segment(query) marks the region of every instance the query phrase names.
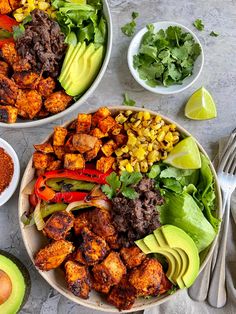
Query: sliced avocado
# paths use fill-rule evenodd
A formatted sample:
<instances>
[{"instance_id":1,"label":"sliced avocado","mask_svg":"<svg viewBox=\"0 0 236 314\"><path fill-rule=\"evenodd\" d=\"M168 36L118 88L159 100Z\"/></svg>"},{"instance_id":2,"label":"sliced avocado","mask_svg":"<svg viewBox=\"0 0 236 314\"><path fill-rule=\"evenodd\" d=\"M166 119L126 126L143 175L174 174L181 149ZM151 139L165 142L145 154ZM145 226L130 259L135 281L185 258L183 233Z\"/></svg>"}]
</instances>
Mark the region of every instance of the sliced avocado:
<instances>
[{"instance_id":1,"label":"sliced avocado","mask_svg":"<svg viewBox=\"0 0 236 314\"><path fill-rule=\"evenodd\" d=\"M194 242L190 236L185 232L181 229L172 225L165 225L160 228L170 248L177 249L179 253L182 257L184 260L185 256L182 254L182 250L185 252L188 257L188 265L187 269L183 275L182 278L184 283L187 288L191 286L195 280L198 274L199 270L200 262L198 252L198 250Z\"/></svg>"},{"instance_id":2,"label":"sliced avocado","mask_svg":"<svg viewBox=\"0 0 236 314\"><path fill-rule=\"evenodd\" d=\"M78 59L78 64L75 57L75 66L73 70L69 73L68 80L71 84L66 90L67 94L74 96L81 94L86 90L93 81L99 70L101 66L103 58L104 51L104 47L102 46L95 50L94 44L90 44L85 53Z\"/></svg>"},{"instance_id":3,"label":"sliced avocado","mask_svg":"<svg viewBox=\"0 0 236 314\"><path fill-rule=\"evenodd\" d=\"M61 73L59 78L59 82L60 82L63 88L64 88L64 84L66 83L66 77L71 69L71 66L75 58L82 55L86 49L86 44L85 42L81 43L83 44L79 43L74 47L73 45L70 45L65 57L62 68Z\"/></svg>"},{"instance_id":4,"label":"sliced avocado","mask_svg":"<svg viewBox=\"0 0 236 314\"><path fill-rule=\"evenodd\" d=\"M135 242L135 243L140 249L144 254L148 254L151 253L151 252L144 242L143 243L143 239L141 239L136 241Z\"/></svg>"},{"instance_id":5,"label":"sliced avocado","mask_svg":"<svg viewBox=\"0 0 236 314\"><path fill-rule=\"evenodd\" d=\"M186 261L182 258L178 251L169 247L167 242L165 238L162 233L161 228L157 228L153 233L161 249L166 251L170 254L172 254L176 261L175 270L174 274L172 276L173 280L176 285L176 282L181 289L185 288L185 285L182 279L182 276L183 274L186 270L187 265ZM167 273L167 277L169 278L168 275L169 273ZM169 268L168 267L168 272L169 272Z\"/></svg>"},{"instance_id":6,"label":"sliced avocado","mask_svg":"<svg viewBox=\"0 0 236 314\"><path fill-rule=\"evenodd\" d=\"M9 314L14 314L18 312L21 308L25 302L25 298L29 295L30 283L30 278L27 270L24 266L20 261L10 254L0 250L0 270L2 274L6 274L9 279L11 283L11 288L9 296L4 300L0 304L0 313ZM0 300L2 299L1 296L4 291L4 287L0 285Z\"/></svg>"}]
</instances>

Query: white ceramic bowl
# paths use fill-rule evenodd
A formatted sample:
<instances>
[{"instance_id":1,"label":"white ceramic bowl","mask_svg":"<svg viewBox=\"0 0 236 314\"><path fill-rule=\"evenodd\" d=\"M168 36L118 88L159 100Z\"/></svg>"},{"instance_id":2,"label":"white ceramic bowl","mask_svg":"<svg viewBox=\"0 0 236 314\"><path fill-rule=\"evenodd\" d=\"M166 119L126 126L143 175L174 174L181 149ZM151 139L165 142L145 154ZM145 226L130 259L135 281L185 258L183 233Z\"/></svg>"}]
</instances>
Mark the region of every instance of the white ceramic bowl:
<instances>
[{"instance_id":1,"label":"white ceramic bowl","mask_svg":"<svg viewBox=\"0 0 236 314\"><path fill-rule=\"evenodd\" d=\"M15 191L18 185L20 176L20 166L18 157L16 153L10 144L9 144L4 140L1 137L0 139L0 148L3 148L7 154L11 157L14 165L14 171L13 176L9 185L0 195L0 206L1 206L7 202L11 197Z\"/></svg>"},{"instance_id":2,"label":"white ceramic bowl","mask_svg":"<svg viewBox=\"0 0 236 314\"><path fill-rule=\"evenodd\" d=\"M63 111L57 114L48 117L43 119L35 120L19 120L15 123L11 124L0 122L0 127L11 128L20 128L37 127L46 124L50 123L58 119L62 118L66 115L74 111L84 104L87 99L92 95L104 76L108 63L110 59L112 47L112 21L110 12L107 0L103 0L103 12L107 22L108 30L108 34L106 51L102 66L96 78L86 92L73 104Z\"/></svg>"},{"instance_id":3,"label":"white ceramic bowl","mask_svg":"<svg viewBox=\"0 0 236 314\"><path fill-rule=\"evenodd\" d=\"M24 227L24 226L20 219L23 213L29 209L28 195L23 194L22 192L25 187L34 177L35 170L32 167L32 158L31 158L25 170L21 184L18 207L19 213L19 222L24 243L27 251L33 263L34 263L34 255L43 247L48 243L47 239L42 233L37 230L35 226L31 227ZM94 291L90 293L89 299L85 300L77 297L70 292L67 288L64 273L59 267L58 269L47 272L43 272L38 270L41 275L49 284L63 295L76 303L93 309L108 312L120 312L115 307L107 303L99 294ZM172 298L174 296L167 293L159 297L155 297L148 299L138 298L133 306L130 310L121 312L133 312L143 310L153 306L158 305ZM216 174L212 164L210 165L216 184L216 207L217 215L221 218L221 196ZM183 135L190 136L192 135L175 122L155 112L140 108L132 107L131 111L148 111L153 115L159 115L168 123L173 123L177 125L177 128ZM204 268L212 253L216 242L216 238L209 248L201 253L201 264L200 271ZM121 106L117 107L110 107L109 109L114 113L124 110L130 110L130 107L126 106ZM202 153L207 156L207 154L200 144L196 141L199 148ZM65 128L74 120L71 120L64 124ZM51 133L43 142L47 141L52 135ZM180 292L182 290L178 290L175 294ZM92 111L88 113L94 112Z\"/></svg>"},{"instance_id":4,"label":"white ceramic bowl","mask_svg":"<svg viewBox=\"0 0 236 314\"><path fill-rule=\"evenodd\" d=\"M152 87L147 85L145 81L140 78L138 71L134 68L133 63L133 56L138 54L139 49L141 41L143 36L147 31L146 27L139 31L132 40L129 47L127 57L128 61L128 65L131 73L134 78L141 86L150 91L154 93L166 95L179 93L183 91L192 85L197 80L200 75L203 68L204 62L204 54L202 46L199 40L195 34L189 29L181 24L175 22L167 21L163 21L161 22L153 23L154 27L155 27L155 31L159 31L161 29L166 29L170 26L177 26L181 28L185 32L189 32L193 37L196 43L200 44L201 50L201 54L197 59L194 64L193 73L191 76L184 79L182 85L173 85L168 87L160 86Z\"/></svg>"}]
</instances>

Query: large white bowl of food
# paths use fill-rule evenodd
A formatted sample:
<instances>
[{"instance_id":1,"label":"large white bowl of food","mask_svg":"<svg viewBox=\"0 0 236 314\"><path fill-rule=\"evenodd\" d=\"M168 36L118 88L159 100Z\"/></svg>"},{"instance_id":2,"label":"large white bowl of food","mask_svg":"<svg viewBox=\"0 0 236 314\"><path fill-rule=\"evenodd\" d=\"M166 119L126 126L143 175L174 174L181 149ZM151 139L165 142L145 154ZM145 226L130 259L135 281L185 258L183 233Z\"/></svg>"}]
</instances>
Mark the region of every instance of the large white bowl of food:
<instances>
[{"instance_id":1,"label":"large white bowl of food","mask_svg":"<svg viewBox=\"0 0 236 314\"><path fill-rule=\"evenodd\" d=\"M29 255L39 272L48 283L69 299L84 306L109 312L142 310L170 299L173 294L191 286L209 259L215 244L221 217L221 203L220 192L215 171L206 153L199 143L183 128L171 120L155 112L140 108L120 106L121 107L99 108L97 112L79 113L76 119L54 129L53 133L41 144L36 144L34 153L26 169L22 180L19 201L19 211L20 225L25 246Z\"/></svg>"},{"instance_id":2,"label":"large white bowl of food","mask_svg":"<svg viewBox=\"0 0 236 314\"><path fill-rule=\"evenodd\" d=\"M1 29L0 50L0 126L12 128L35 127L58 119L71 112L83 104L94 91L103 77L110 57L112 44L112 23L108 5L106 0L95 1L91 0L71 0L55 1L45 0L30 4L26 1L12 2L12 5L0 8L0 25Z\"/></svg>"}]
</instances>

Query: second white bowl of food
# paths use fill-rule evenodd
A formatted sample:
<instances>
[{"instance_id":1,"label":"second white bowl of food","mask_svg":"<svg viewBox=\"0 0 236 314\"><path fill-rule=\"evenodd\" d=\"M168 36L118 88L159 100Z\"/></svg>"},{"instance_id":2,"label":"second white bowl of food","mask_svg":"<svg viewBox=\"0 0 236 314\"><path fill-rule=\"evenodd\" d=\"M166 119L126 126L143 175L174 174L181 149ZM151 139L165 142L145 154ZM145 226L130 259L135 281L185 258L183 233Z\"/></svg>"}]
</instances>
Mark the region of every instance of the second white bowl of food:
<instances>
[{"instance_id":1,"label":"second white bowl of food","mask_svg":"<svg viewBox=\"0 0 236 314\"><path fill-rule=\"evenodd\" d=\"M203 68L204 62L204 54L202 46L198 38L190 29L183 25L175 22L167 21L163 21L161 22L153 23L155 33L161 30L167 30L171 26L175 27L179 27L183 33L187 33L191 35L194 42L198 44L201 50L200 54L194 62L193 70L191 75L183 79L182 83L165 86L161 84L154 86L147 84L147 80L142 79L138 70L136 66L134 66L134 56L137 56L144 36L148 31L147 27L144 28L137 33L131 42L128 51L127 60L128 58L128 65L132 75L137 82L143 87L148 90L154 93L161 94L165 95L178 93L183 91L192 85L197 80L201 73ZM165 51L165 46L164 48L160 51Z\"/></svg>"},{"instance_id":2,"label":"second white bowl of food","mask_svg":"<svg viewBox=\"0 0 236 314\"><path fill-rule=\"evenodd\" d=\"M60 127L55 129L54 134L49 135L45 140L43 145L35 145L36 151L27 166L22 181L18 207L19 211L20 226L25 246L32 261L38 267L38 271L47 282L65 296L76 303L98 310L109 312L118 312L117 307L125 312L143 310L171 299L173 295L181 290L177 288L168 292L167 289L159 289L152 280L160 281L161 275L156 274L159 270L152 258L144 260L155 264L150 272L145 271L146 264L142 264L144 256L132 242L134 258L128 258L132 252L127 252L124 247L128 238L142 238L139 233L141 226L134 224L139 220L144 228L145 235L150 234L158 223L156 207L156 193L152 187L146 187L146 182L138 199L141 209L134 210L134 206L123 206L123 202L118 199L115 205L98 193L99 189L94 190L96 203L92 203L97 209L88 209L87 214L80 210L72 211L77 221L73 228L71 224L73 217L69 211L75 204L71 204L72 198L85 197L77 191L70 194L74 181L63 181L73 174L73 179L83 180L84 176L80 177L83 164L83 157L88 160L95 157L88 165L84 173L90 174L89 178L90 182L99 182L104 185L104 176L107 177L111 172L102 173L97 174L91 166L96 167L97 171L108 171L115 162L121 171L125 166L128 171L129 159L131 167L136 158L132 159L132 155L127 154L127 147L133 147L134 157L143 155L151 166L152 161L160 158L165 159L168 154L169 148L167 140L174 145L181 138L191 138L191 134L173 121L152 111L139 108L121 107L100 108L98 112L90 112L90 114L79 114L77 120L72 120ZM192 267L190 278L191 283L207 263L214 248L217 233L212 226L203 216L200 206L193 216L190 225L194 228L200 228L193 238L198 240L198 250L191 237L189 242L194 248L196 260L190 257ZM109 244L108 253L103 240L98 247L102 248L102 263L98 254L93 254L95 260L88 260L89 270L93 284L93 288L88 297L90 279L84 277L84 289L79 289L80 284L79 280L73 284L74 279L69 276L72 269L68 266L74 265L77 269L85 269L83 256L87 256L94 252L91 246L86 248L79 242L74 241L74 234L87 224L87 217L92 225L83 229L82 238L91 231L105 237ZM199 151L204 161L204 167L193 171L188 170L183 172L187 177L182 177L182 183L190 193L195 193L193 183L198 187L201 169L207 169L208 179L211 178L215 195L214 210L217 223L221 214L221 200L219 186L215 171L204 150L196 140L192 138L192 142L199 156ZM181 184L171 180L171 176L180 176L181 170L163 166L168 170L163 173L165 184L176 191ZM105 279L109 277L109 268L119 284L122 275L127 272L126 278L129 282L132 273L132 286L126 285L117 286L115 282ZM122 228L115 236L110 213L117 213L114 206L120 205L120 213L127 215L127 219L118 215L113 217L116 228ZM120 188L124 188L125 184L121 186L117 181L117 177L112 173L112 181L115 185L113 192L106 186L106 193L116 193ZM42 231L36 229L43 229L48 237L54 238L64 232L67 240L49 242ZM52 220L45 218L54 211L57 216L59 210L63 210L65 219L53 217L55 225L51 224ZM136 164L141 167L142 179L148 179L149 183L153 181L145 175L148 170L141 160ZM103 149L98 152L96 147L91 151L86 145L92 145L93 137L100 137L96 142L100 148L103 141ZM129 186L126 193L129 202L134 195L134 190ZM140 290L137 295L147 296L150 292L153 297L145 298L141 297L135 298L136 294L133 285ZM53 201L39 203L35 202L35 190L40 199ZM181 263L182 256L174 253L177 263ZM80 138L88 138L88 142L80 142L82 146L77 146ZM83 155L76 153L74 144L81 152L87 150ZM134 170L135 178L140 180L140 172ZM145 142L141 133L134 137L133 132L143 131ZM155 177L160 169L156 168L150 177ZM76 256L70 254L73 249L73 242L76 248ZM175 216L176 220L182 222L186 218L180 219L173 213L169 217ZM57 191L63 188L63 193L54 192L48 187L52 187ZM181 264L178 268L183 275L185 267ZM147 150L143 149L148 141L152 142ZM152 143L158 146L163 145L161 149L152 148ZM147 218L140 218L140 214L147 213ZM44 172L46 166L48 171L59 167L59 170ZM196 218L199 214L202 218L196 223ZM85 200L92 200L92 194L86 194L90 196ZM66 205L58 202L70 203L70 209ZM150 202L147 206L146 197L149 197ZM84 188L83 194L90 193ZM127 180L127 172L124 178L119 180ZM174 232L172 239L178 238ZM161 154L157 159L157 150ZM76 206L80 206L82 202L77 202ZM176 213L176 201L173 207ZM190 207L186 206L186 214ZM37 228L33 223L37 220ZM125 181L127 186L132 183ZM63 149L67 149L64 156ZM46 224L42 220L43 214ZM185 220L185 227L189 225ZM96 291L103 291L102 295ZM84 299L79 297L83 293ZM150 154L151 160L146 157ZM159 144L153 143L160 140ZM123 145L127 140L127 146ZM141 144L135 142L141 140ZM57 201L53 196L57 195ZM89 241L94 243L91 237ZM65 259L66 265L62 264ZM117 148L116 143L119 149L114 153ZM66 170L60 169L64 166ZM201 225L200 220L205 223ZM164 224L161 228L168 226ZM71 232L69 236L66 231ZM180 242L178 247L184 243ZM77 168L77 171L70 170ZM101 237L96 239L101 241ZM82 255L77 254L82 251ZM152 136L156 139L151 140ZM165 133L167 137L164 139ZM81 237L80 233L77 237Z\"/></svg>"}]
</instances>

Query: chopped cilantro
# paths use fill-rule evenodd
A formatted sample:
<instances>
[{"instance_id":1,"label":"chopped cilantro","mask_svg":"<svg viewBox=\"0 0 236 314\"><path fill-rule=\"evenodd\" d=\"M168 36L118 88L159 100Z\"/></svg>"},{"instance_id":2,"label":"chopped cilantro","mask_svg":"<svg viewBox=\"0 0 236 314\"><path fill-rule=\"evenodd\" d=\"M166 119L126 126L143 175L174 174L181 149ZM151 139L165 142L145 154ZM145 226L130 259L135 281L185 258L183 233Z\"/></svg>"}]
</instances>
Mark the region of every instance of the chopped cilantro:
<instances>
[{"instance_id":1,"label":"chopped cilantro","mask_svg":"<svg viewBox=\"0 0 236 314\"><path fill-rule=\"evenodd\" d=\"M136 18L140 15L139 14L138 12L132 12L132 21L128 23L121 27L122 32L127 36L130 37L134 35L136 27L136 21L135 23Z\"/></svg>"},{"instance_id":2,"label":"chopped cilantro","mask_svg":"<svg viewBox=\"0 0 236 314\"><path fill-rule=\"evenodd\" d=\"M108 176L106 180L108 184L102 186L102 191L106 194L109 199L112 199L117 193L121 193L124 197L131 199L134 199L138 197L138 195L134 188L132 186L137 184L142 178L142 174L138 172L134 172L130 173L126 171L122 171L120 178L115 172L113 172Z\"/></svg>"},{"instance_id":3,"label":"chopped cilantro","mask_svg":"<svg viewBox=\"0 0 236 314\"><path fill-rule=\"evenodd\" d=\"M181 84L184 79L192 74L194 63L197 58L201 53L201 49L198 43L195 42L194 39L190 33L183 32L180 27L172 26L169 27L165 30L162 29L156 32L155 32L153 24L146 25L148 30L144 35L141 42L138 54L133 56L133 66L138 72L141 79L145 80L147 85L154 87L160 85L168 86L176 84Z\"/></svg>"},{"instance_id":4,"label":"chopped cilantro","mask_svg":"<svg viewBox=\"0 0 236 314\"><path fill-rule=\"evenodd\" d=\"M13 26L13 36L14 40L16 40L21 37L24 33L25 32L25 28L23 24L19 24L18 26Z\"/></svg>"},{"instance_id":5,"label":"chopped cilantro","mask_svg":"<svg viewBox=\"0 0 236 314\"><path fill-rule=\"evenodd\" d=\"M218 37L219 35L220 34L213 31L211 31L210 36L214 37Z\"/></svg>"},{"instance_id":6,"label":"chopped cilantro","mask_svg":"<svg viewBox=\"0 0 236 314\"><path fill-rule=\"evenodd\" d=\"M123 105L130 106L134 106L136 103L134 100L130 99L127 93L125 93L124 96Z\"/></svg>"},{"instance_id":7,"label":"chopped cilantro","mask_svg":"<svg viewBox=\"0 0 236 314\"><path fill-rule=\"evenodd\" d=\"M0 40L2 40L7 39L12 37L12 33L2 28L0 28Z\"/></svg>"},{"instance_id":8,"label":"chopped cilantro","mask_svg":"<svg viewBox=\"0 0 236 314\"><path fill-rule=\"evenodd\" d=\"M201 19L196 19L193 24L197 30L198 29L200 31L204 30L204 25Z\"/></svg>"}]
</instances>

